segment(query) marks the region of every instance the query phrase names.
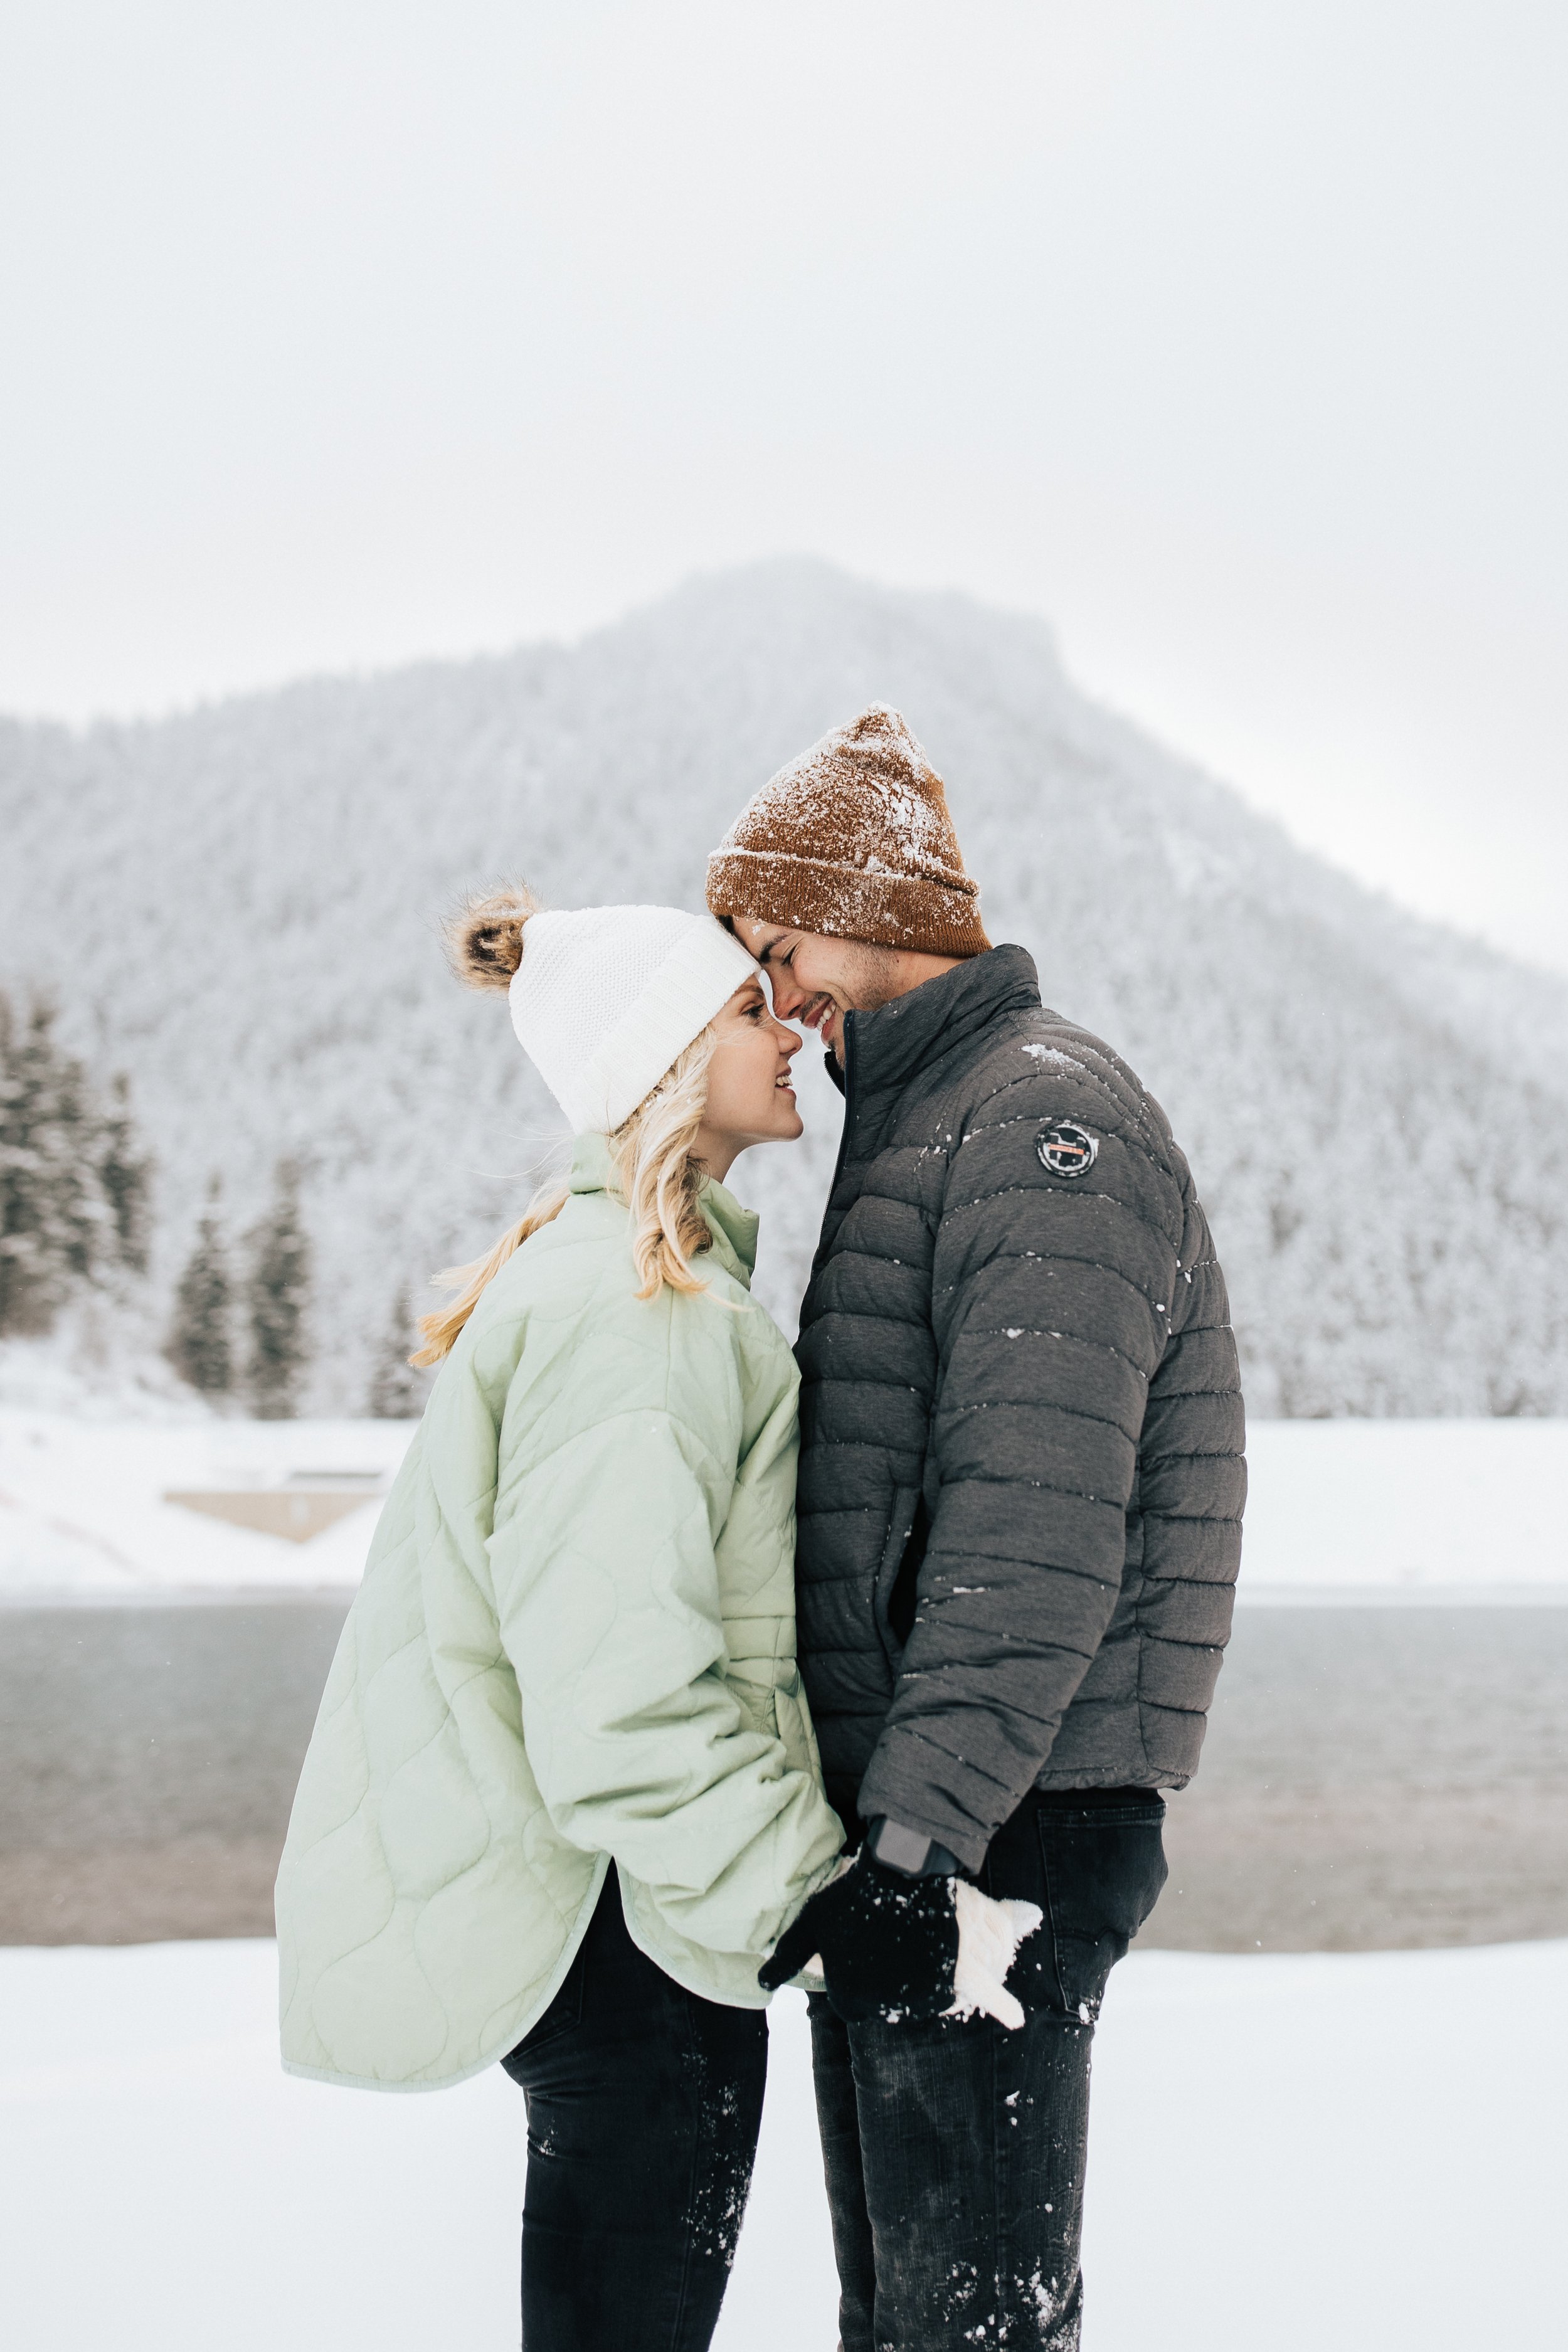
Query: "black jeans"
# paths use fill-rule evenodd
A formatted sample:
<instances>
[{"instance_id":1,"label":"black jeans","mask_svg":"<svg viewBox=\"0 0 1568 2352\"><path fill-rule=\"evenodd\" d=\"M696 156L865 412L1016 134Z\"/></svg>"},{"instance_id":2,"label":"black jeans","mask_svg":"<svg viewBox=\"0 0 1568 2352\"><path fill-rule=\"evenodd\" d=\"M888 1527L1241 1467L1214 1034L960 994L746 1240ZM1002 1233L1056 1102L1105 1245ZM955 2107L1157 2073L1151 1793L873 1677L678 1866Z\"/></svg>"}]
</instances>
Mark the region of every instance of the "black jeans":
<instances>
[{"instance_id":1,"label":"black jeans","mask_svg":"<svg viewBox=\"0 0 1568 2352\"><path fill-rule=\"evenodd\" d=\"M764 2012L721 2006L684 1990L635 1947L625 1926L617 1878L612 1868L585 1938L556 1998L537 2025L501 2063L527 2095L529 2150L522 2231L522 2333L527 2352L706 2352L717 2322L748 2195L763 2105L767 2045Z\"/></svg>"},{"instance_id":2,"label":"black jeans","mask_svg":"<svg viewBox=\"0 0 1568 2352\"><path fill-rule=\"evenodd\" d=\"M1110 1971L1152 1909L1167 1875L1162 1843L1163 1802L1152 1790L1037 1792L994 1838L978 1881L988 1894L1030 1899L1045 1913L1043 1927L1023 1945L1009 1980L1029 2012L1025 2027L1008 2032L990 2019L845 2026L821 1995L811 2000L816 2089L840 2287L842 2352L952 2352L956 2346L1048 2347L1048 2352L1077 2352L1082 2319L1079 2262L1092 2033Z\"/></svg>"}]
</instances>

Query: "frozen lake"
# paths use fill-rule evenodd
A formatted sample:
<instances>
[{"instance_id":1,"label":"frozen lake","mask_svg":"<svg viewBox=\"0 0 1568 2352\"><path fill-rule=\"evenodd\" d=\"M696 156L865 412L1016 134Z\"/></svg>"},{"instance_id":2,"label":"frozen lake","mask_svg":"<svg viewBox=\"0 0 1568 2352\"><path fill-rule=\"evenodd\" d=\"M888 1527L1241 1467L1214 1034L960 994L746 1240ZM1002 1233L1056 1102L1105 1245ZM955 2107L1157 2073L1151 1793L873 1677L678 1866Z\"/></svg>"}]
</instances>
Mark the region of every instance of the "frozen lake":
<instances>
[{"instance_id":1,"label":"frozen lake","mask_svg":"<svg viewBox=\"0 0 1568 2352\"><path fill-rule=\"evenodd\" d=\"M1422 1604L1256 1608L1239 1611L1196 1782L1170 1806L1171 1884L1145 1934L1152 1944L1219 1950L1354 1949L1568 1935L1568 1607L1428 1601ZM347 1597L10 1606L0 1620L0 1942L110 1942L268 1932L270 1892L293 1788Z\"/></svg>"},{"instance_id":2,"label":"frozen lake","mask_svg":"<svg viewBox=\"0 0 1568 2352\"><path fill-rule=\"evenodd\" d=\"M1172 1883L1147 1932L1152 1944L1209 1950L1363 1949L1568 1935L1568 1539L1557 1498L1568 1482L1568 1423L1260 1423L1250 1434L1253 1483L1239 1612L1197 1782L1171 1805ZM162 1499L169 1489L273 1485L302 1472L390 1475L409 1437L401 1424L81 1423L11 1412L0 1415L0 1943L98 1943L267 1933L277 1855L319 1692L376 1511L374 1502L302 1545L201 1517Z\"/></svg>"}]
</instances>

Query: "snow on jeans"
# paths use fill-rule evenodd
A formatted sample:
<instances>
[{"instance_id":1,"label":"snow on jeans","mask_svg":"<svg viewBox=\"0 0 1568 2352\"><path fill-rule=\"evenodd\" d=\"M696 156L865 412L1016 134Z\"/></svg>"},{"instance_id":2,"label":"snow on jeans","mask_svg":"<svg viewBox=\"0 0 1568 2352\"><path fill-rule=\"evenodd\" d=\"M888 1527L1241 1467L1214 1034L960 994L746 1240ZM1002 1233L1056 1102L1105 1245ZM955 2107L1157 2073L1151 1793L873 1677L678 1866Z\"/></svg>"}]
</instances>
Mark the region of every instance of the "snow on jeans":
<instances>
[{"instance_id":1,"label":"snow on jeans","mask_svg":"<svg viewBox=\"0 0 1568 2352\"><path fill-rule=\"evenodd\" d=\"M633 1944L625 1926L618 1881L612 1868L584 1942L552 2007L501 2063L527 2095L529 2144L521 2261L524 2352L706 2352L717 2322L748 2194L763 2106L767 2048L765 2012L710 2002L679 1986Z\"/></svg>"},{"instance_id":2,"label":"snow on jeans","mask_svg":"<svg viewBox=\"0 0 1568 2352\"><path fill-rule=\"evenodd\" d=\"M1079 2259L1093 2027L1110 1969L1151 1911L1167 1875L1162 1843L1163 1801L1148 1790L1036 1791L994 1837L978 1880L987 1893L1038 1903L1045 1923L1023 1946L1010 1980L1030 2013L1024 2028L1010 2032L988 2019L845 2026L822 1995L811 1998L814 2070L841 2294L842 2352L950 2352L955 2345L1047 2347L1047 2352L1077 2352L1082 2322Z\"/></svg>"}]
</instances>

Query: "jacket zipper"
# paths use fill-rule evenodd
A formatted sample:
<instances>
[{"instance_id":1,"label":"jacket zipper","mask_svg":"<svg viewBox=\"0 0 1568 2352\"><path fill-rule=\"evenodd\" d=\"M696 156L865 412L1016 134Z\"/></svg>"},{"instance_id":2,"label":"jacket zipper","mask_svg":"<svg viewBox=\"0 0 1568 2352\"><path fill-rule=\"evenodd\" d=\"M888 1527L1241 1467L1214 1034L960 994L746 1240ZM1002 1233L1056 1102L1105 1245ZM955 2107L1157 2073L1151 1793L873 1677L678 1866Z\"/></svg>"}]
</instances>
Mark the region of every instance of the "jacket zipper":
<instances>
[{"instance_id":1,"label":"jacket zipper","mask_svg":"<svg viewBox=\"0 0 1568 2352\"><path fill-rule=\"evenodd\" d=\"M841 1139L829 1192L831 1202L843 1171L850 1135L853 1114L854 1052L853 1010L846 1011L844 1024L844 1044L845 1047L844 1079L845 1115Z\"/></svg>"},{"instance_id":2,"label":"jacket zipper","mask_svg":"<svg viewBox=\"0 0 1568 2352\"><path fill-rule=\"evenodd\" d=\"M845 1059L843 1067L844 1120L840 1141L829 1189L828 1204L832 1203L844 1168L850 1132L852 1113L850 1094L853 1056L851 1024L854 1016L852 1012L846 1012L844 1031ZM825 1260L826 1244L820 1240L812 1260L808 1291Z\"/></svg>"}]
</instances>

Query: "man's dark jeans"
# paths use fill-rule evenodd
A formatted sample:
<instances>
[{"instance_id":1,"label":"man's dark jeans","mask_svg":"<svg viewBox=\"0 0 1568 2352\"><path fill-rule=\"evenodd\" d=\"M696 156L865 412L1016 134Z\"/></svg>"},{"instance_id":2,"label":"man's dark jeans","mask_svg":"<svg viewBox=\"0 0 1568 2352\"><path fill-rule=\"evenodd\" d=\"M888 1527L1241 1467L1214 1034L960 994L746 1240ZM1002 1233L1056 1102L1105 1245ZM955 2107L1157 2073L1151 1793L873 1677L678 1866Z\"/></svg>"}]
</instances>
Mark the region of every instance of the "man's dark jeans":
<instances>
[{"instance_id":1,"label":"man's dark jeans","mask_svg":"<svg viewBox=\"0 0 1568 2352\"><path fill-rule=\"evenodd\" d=\"M1048 2347L1048 2352L1077 2352L1081 2326L1080 2247L1092 2032L1110 1971L1151 1911L1165 1880L1162 1799L1147 1790L1035 1793L994 1838L978 1882L990 1895L1026 1898L1042 1907L1044 1925L1023 1947L1009 1979L1029 2012L1025 2027L1008 2032L990 2019L845 2026L820 1994L811 2000L816 2089L841 2292L842 2352L952 2352L957 2346Z\"/></svg>"},{"instance_id":2,"label":"man's dark jeans","mask_svg":"<svg viewBox=\"0 0 1568 2352\"><path fill-rule=\"evenodd\" d=\"M680 1988L634 1945L625 1926L617 1878L612 1868L586 1937L556 1999L532 2031L501 2063L527 2094L529 2145L522 2237L523 2345L532 2352L706 2352L716 2325L747 2200L763 2105L768 2048L764 2012L711 2003Z\"/></svg>"}]
</instances>

